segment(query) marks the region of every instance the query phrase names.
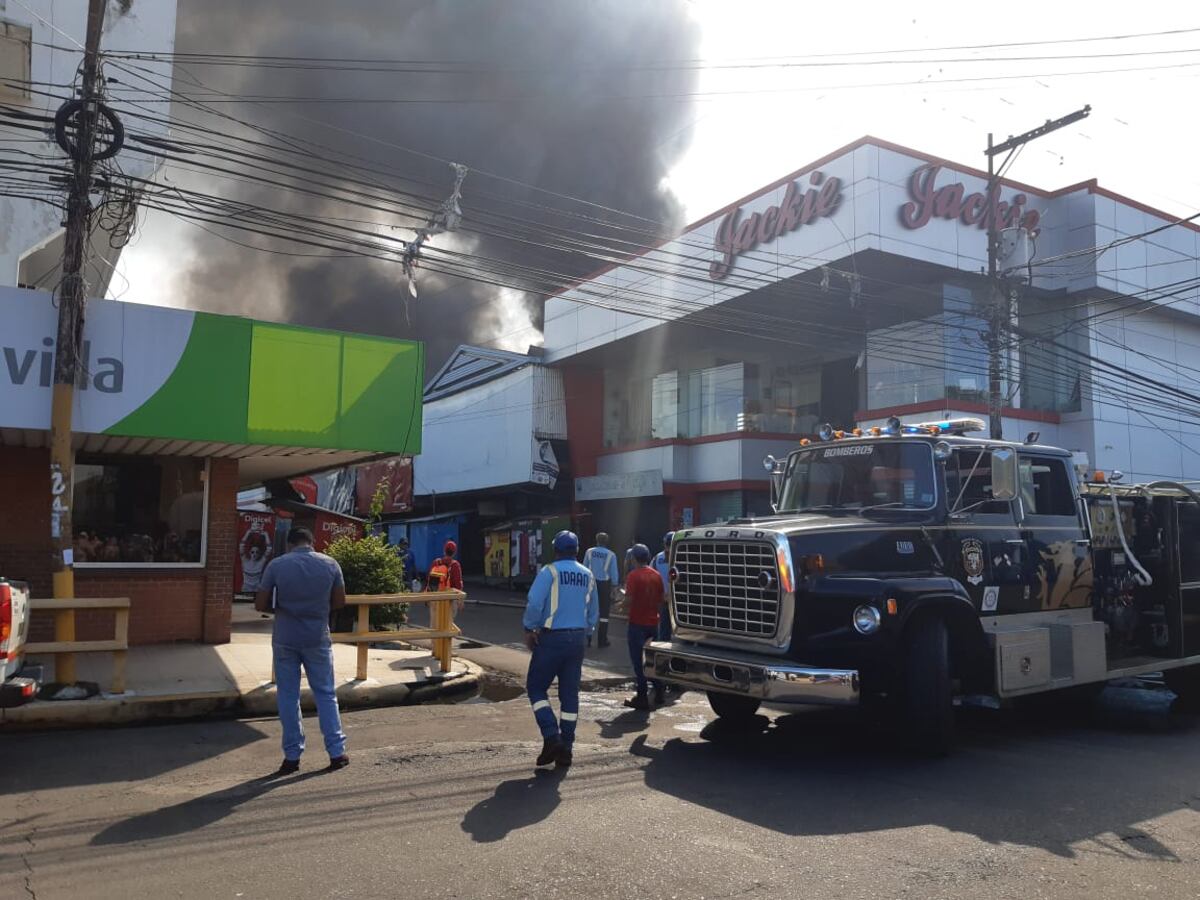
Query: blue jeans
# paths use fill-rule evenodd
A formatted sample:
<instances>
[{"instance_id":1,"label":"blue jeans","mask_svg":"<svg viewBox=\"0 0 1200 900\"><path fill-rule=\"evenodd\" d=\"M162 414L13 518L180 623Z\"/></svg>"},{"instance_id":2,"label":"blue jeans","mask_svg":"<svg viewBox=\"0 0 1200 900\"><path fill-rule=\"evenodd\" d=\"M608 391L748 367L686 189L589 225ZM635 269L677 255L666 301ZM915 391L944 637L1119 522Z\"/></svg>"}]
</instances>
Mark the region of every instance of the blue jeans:
<instances>
[{"instance_id":1,"label":"blue jeans","mask_svg":"<svg viewBox=\"0 0 1200 900\"><path fill-rule=\"evenodd\" d=\"M629 624L627 627L628 643L629 652L635 678L637 694L642 695L647 694L648 684L644 671L644 662L643 653L644 645L656 637L657 626ZM659 683L655 681L655 687L659 688Z\"/></svg>"},{"instance_id":2,"label":"blue jeans","mask_svg":"<svg viewBox=\"0 0 1200 900\"><path fill-rule=\"evenodd\" d=\"M544 739L560 738L569 749L573 745L578 717L580 684L587 637L584 628L541 631L529 665L526 688L537 723ZM561 713L561 726L552 709L548 697L549 687L557 679Z\"/></svg>"},{"instance_id":3,"label":"blue jeans","mask_svg":"<svg viewBox=\"0 0 1200 900\"><path fill-rule=\"evenodd\" d=\"M284 757L289 760L298 760L305 749L305 739L301 720L300 699L300 672L302 664L317 707L320 727L328 755L332 758L344 755L346 738L342 730L335 689L332 646L302 647L304 648L273 645L278 712L282 728L282 745Z\"/></svg>"},{"instance_id":4,"label":"blue jeans","mask_svg":"<svg viewBox=\"0 0 1200 900\"><path fill-rule=\"evenodd\" d=\"M672 632L669 605L665 602L660 605L659 612L659 623L657 627L657 632L656 639L660 641L671 641Z\"/></svg>"}]
</instances>

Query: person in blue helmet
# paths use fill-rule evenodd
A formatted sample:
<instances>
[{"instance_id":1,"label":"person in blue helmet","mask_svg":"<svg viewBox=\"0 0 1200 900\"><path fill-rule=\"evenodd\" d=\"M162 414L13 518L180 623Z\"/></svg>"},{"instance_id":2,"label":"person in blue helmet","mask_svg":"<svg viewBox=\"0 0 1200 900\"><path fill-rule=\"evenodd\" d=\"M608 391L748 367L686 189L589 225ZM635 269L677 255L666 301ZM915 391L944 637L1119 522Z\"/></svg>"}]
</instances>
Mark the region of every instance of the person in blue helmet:
<instances>
[{"instance_id":1,"label":"person in blue helmet","mask_svg":"<svg viewBox=\"0 0 1200 900\"><path fill-rule=\"evenodd\" d=\"M663 582L663 601L660 611L657 635L657 641L669 641L671 637L671 621L669 607L671 592L671 583L669 575L670 565L669 561L671 544L673 539L673 532L667 532L663 538L663 549L654 557L653 566L658 572Z\"/></svg>"},{"instance_id":2,"label":"person in blue helmet","mask_svg":"<svg viewBox=\"0 0 1200 900\"><path fill-rule=\"evenodd\" d=\"M560 531L553 540L555 560L541 569L529 591L523 620L526 644L532 652L526 686L533 713L544 740L543 747L536 761L538 767L552 763L561 768L571 766L579 706L579 692L585 648L598 622L599 601L596 580L592 572L577 561L579 542L577 535L569 531ZM548 698L549 687L557 678L561 717L556 718Z\"/></svg>"}]
</instances>

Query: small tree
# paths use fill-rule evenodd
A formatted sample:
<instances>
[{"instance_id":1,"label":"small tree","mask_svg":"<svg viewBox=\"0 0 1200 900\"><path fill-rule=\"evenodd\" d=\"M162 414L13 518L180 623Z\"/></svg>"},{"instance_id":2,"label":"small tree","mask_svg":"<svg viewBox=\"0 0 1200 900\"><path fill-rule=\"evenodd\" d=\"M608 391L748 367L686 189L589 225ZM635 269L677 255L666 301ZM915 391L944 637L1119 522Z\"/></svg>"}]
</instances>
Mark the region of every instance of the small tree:
<instances>
[{"instance_id":1,"label":"small tree","mask_svg":"<svg viewBox=\"0 0 1200 900\"><path fill-rule=\"evenodd\" d=\"M363 537L340 537L331 542L326 552L338 562L342 569L347 594L391 594L405 592L403 561L387 542L384 534L377 528L388 486L384 480L378 486L372 498L366 532ZM370 623L374 628L405 623L409 604L398 603L370 607Z\"/></svg>"}]
</instances>

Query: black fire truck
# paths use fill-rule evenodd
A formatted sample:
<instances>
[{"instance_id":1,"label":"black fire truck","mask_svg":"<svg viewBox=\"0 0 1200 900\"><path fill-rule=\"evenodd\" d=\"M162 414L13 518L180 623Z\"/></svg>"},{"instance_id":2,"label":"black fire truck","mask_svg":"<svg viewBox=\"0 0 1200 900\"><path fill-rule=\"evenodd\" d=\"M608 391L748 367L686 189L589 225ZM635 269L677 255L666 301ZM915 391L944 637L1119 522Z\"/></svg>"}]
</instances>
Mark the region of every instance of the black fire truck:
<instances>
[{"instance_id":1,"label":"black fire truck","mask_svg":"<svg viewBox=\"0 0 1200 900\"><path fill-rule=\"evenodd\" d=\"M721 719L749 721L761 705L852 704L880 700L897 713L906 733L925 750L944 753L953 741L953 705L965 697L992 703L1049 691L1097 692L1109 679L1159 672L1184 703L1200 703L1200 496L1186 483L1120 484L1120 475L1080 477L1072 452L1050 446L983 439L983 423L972 418L908 425L892 419L887 426L842 433L824 425L818 441L804 441L783 460L769 458L775 515L677 531L670 551L672 641L647 644L647 673L680 687L704 691Z\"/></svg>"}]
</instances>

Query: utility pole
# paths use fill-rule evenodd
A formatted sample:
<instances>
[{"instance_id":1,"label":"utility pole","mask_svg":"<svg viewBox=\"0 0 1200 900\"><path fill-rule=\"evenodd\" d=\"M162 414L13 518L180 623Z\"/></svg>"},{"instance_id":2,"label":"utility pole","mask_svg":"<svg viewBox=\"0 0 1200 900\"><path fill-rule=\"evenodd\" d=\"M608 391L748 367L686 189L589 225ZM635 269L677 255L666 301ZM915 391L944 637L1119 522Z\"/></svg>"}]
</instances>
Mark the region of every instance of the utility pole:
<instances>
[{"instance_id":1,"label":"utility pole","mask_svg":"<svg viewBox=\"0 0 1200 900\"><path fill-rule=\"evenodd\" d=\"M998 272L998 257L999 235L998 206L1001 175L1017 149L1029 142L1087 117L1090 113L1090 104L1057 120L1048 120L1041 126L997 144L993 144L993 135L989 132L985 151L988 166L987 205L987 225L988 331L987 335L988 367L989 432L992 439L1002 440L1002 425L1003 399L1001 385L1002 373L1001 352L1004 334L1011 321L1011 309L1006 287L1001 282ZM997 172L994 160L1001 153L1008 153Z\"/></svg>"},{"instance_id":2,"label":"utility pole","mask_svg":"<svg viewBox=\"0 0 1200 900\"><path fill-rule=\"evenodd\" d=\"M72 445L72 409L78 372L84 323L85 287L83 272L92 216L91 195L94 145L98 114L99 47L107 0L89 0L80 95L68 198L62 273L58 298L58 321L52 397L50 463L53 598L69 599L74 597L72 504L74 456ZM73 610L62 610L55 613L55 641L75 640L75 619ZM55 678L62 683L75 681L75 662L73 654L57 655Z\"/></svg>"}]
</instances>

